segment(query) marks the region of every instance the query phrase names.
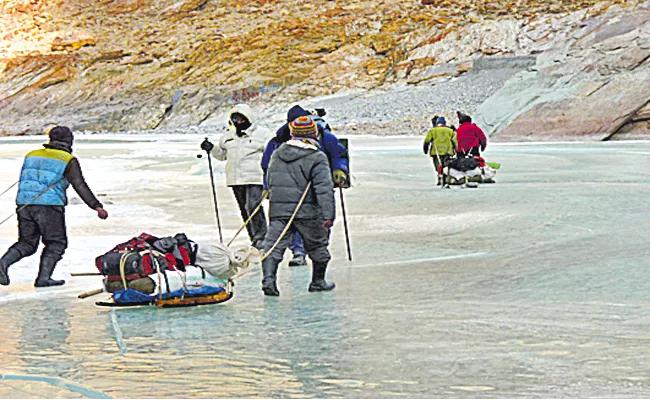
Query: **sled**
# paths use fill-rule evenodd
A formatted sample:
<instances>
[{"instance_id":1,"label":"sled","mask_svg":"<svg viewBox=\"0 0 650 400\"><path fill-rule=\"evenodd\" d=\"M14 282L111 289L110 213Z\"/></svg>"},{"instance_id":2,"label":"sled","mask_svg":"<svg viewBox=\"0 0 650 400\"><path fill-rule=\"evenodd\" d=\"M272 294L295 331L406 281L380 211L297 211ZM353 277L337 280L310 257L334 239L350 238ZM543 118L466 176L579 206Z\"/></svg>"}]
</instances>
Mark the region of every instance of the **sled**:
<instances>
[{"instance_id":1,"label":"sled","mask_svg":"<svg viewBox=\"0 0 650 400\"><path fill-rule=\"evenodd\" d=\"M176 308L218 304L230 300L234 294L232 291L222 287L206 287L196 290L180 290L169 293L162 296L158 295L153 296L142 293L132 289L128 289L117 292L111 297L111 301L97 302L94 305L102 307L118 307L122 308L129 307L155 306L161 308Z\"/></svg>"}]
</instances>

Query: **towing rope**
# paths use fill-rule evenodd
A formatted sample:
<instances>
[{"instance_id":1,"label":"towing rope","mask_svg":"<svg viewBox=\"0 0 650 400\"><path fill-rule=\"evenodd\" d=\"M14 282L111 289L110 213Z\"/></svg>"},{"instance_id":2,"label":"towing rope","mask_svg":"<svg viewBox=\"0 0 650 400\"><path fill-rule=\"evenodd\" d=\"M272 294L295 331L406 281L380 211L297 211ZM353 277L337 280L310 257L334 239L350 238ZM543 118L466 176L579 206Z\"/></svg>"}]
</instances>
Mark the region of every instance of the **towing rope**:
<instances>
[{"instance_id":1,"label":"towing rope","mask_svg":"<svg viewBox=\"0 0 650 400\"><path fill-rule=\"evenodd\" d=\"M260 202L260 203L257 207L249 217L239 229L228 243L226 246L230 246L247 225L248 225L253 218L259 211L262 207L264 199L264 197Z\"/></svg>"},{"instance_id":2,"label":"towing rope","mask_svg":"<svg viewBox=\"0 0 650 400\"><path fill-rule=\"evenodd\" d=\"M262 256L260 261L263 262L272 252L277 246L288 231L296 216L305 200L308 193L311 187L311 181L307 186L300 199L294 211L287 224L283 230L278 238L270 249ZM229 280L229 283L249 273L251 270L249 269L240 274L233 277Z\"/></svg>"}]
</instances>

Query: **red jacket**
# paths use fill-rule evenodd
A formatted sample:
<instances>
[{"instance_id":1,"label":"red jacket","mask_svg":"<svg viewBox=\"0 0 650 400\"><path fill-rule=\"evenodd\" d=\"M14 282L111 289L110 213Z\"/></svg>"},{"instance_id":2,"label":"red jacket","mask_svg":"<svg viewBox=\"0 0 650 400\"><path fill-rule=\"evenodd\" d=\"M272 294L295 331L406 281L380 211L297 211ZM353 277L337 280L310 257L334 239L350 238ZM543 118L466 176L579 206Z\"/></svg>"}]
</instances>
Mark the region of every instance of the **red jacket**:
<instances>
[{"instance_id":1,"label":"red jacket","mask_svg":"<svg viewBox=\"0 0 650 400\"><path fill-rule=\"evenodd\" d=\"M462 124L457 128L456 133L458 144L457 152L467 152L472 148L480 146L482 151L485 149L487 142L486 136L480 128L475 123L467 122Z\"/></svg>"}]
</instances>

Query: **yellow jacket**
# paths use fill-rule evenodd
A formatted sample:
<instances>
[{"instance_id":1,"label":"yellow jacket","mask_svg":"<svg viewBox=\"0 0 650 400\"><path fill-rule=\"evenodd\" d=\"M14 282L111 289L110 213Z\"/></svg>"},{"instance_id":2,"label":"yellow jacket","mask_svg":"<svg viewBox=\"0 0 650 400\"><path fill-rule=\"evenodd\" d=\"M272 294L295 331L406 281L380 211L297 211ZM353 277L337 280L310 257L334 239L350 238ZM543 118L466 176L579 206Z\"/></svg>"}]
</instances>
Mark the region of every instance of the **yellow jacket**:
<instances>
[{"instance_id":1,"label":"yellow jacket","mask_svg":"<svg viewBox=\"0 0 650 400\"><path fill-rule=\"evenodd\" d=\"M429 131L425 139L424 146L425 149L430 146L429 152L431 157L436 157L436 151L438 155L456 155L456 149L458 145L455 133L451 128L443 126L437 126Z\"/></svg>"}]
</instances>

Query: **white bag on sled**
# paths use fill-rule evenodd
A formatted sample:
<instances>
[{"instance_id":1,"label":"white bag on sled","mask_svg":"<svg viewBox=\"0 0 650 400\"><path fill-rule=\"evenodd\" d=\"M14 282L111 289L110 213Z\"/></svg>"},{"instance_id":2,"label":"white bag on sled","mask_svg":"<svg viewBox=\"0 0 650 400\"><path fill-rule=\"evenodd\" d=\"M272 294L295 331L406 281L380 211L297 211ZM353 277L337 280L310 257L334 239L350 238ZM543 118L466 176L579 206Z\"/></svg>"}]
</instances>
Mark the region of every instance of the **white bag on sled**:
<instances>
[{"instance_id":1,"label":"white bag on sled","mask_svg":"<svg viewBox=\"0 0 650 400\"><path fill-rule=\"evenodd\" d=\"M224 280L228 280L237 274L240 269L248 268L252 264L259 264L261 261L261 254L258 250L251 246L241 247L236 249L232 249L222 244L216 244L212 243L200 243L196 263L209 274L217 278Z\"/></svg>"}]
</instances>

